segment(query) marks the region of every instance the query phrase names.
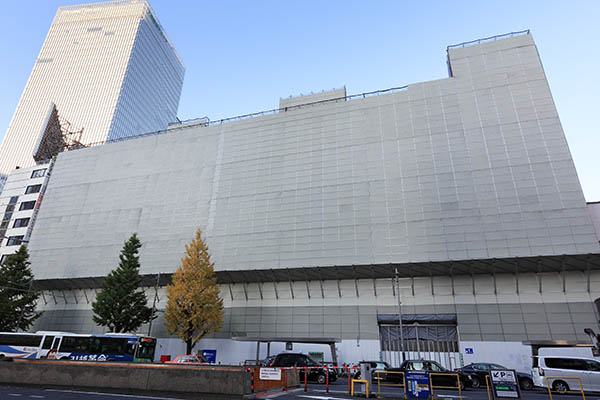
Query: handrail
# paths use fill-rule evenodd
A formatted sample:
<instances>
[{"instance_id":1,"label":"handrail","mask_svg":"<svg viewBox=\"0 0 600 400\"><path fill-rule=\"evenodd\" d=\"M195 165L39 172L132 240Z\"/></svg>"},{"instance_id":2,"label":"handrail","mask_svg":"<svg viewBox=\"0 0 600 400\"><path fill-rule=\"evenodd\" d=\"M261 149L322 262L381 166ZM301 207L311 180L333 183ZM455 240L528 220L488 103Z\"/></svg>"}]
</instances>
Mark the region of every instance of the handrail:
<instances>
[{"instance_id":1,"label":"handrail","mask_svg":"<svg viewBox=\"0 0 600 400\"><path fill-rule=\"evenodd\" d=\"M485 42L495 41L502 38L511 37L530 34L530 30L528 28L527 30L512 32L507 33L488 37L475 40L447 46L447 51L452 49L459 48L463 48L467 46L484 43Z\"/></svg>"},{"instance_id":2,"label":"handrail","mask_svg":"<svg viewBox=\"0 0 600 400\"><path fill-rule=\"evenodd\" d=\"M359 99L407 90L409 85L403 85L405 86L395 87L345 96L336 98L328 99L307 103L252 113L216 120L210 120L206 117L180 121L169 124L168 130L166 129L129 136L111 139L104 141L94 142L86 144L81 148L95 147L107 144L132 140L149 136L154 136L164 134L175 129L182 129L187 127L197 125L206 126L220 125L226 123L249 119L251 118L276 114L306 107L329 103L344 101L349 101ZM73 149L69 151L74 151L78 149Z\"/></svg>"}]
</instances>

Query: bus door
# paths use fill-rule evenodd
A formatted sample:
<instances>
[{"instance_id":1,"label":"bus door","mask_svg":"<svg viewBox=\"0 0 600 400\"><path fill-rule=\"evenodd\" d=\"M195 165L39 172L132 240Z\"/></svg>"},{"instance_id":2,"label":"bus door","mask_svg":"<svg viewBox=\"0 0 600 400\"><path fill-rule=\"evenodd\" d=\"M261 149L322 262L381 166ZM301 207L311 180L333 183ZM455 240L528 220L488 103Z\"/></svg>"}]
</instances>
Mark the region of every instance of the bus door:
<instances>
[{"instance_id":1,"label":"bus door","mask_svg":"<svg viewBox=\"0 0 600 400\"><path fill-rule=\"evenodd\" d=\"M56 359L60 359L60 358L57 353L60 347L62 336L56 336L53 341L52 343L51 350L53 350L54 356L52 356Z\"/></svg>"},{"instance_id":2,"label":"bus door","mask_svg":"<svg viewBox=\"0 0 600 400\"><path fill-rule=\"evenodd\" d=\"M45 335L41 346L39 352L38 350L37 358L44 358L47 356L48 352L52 347L53 342L56 336L52 335Z\"/></svg>"}]
</instances>

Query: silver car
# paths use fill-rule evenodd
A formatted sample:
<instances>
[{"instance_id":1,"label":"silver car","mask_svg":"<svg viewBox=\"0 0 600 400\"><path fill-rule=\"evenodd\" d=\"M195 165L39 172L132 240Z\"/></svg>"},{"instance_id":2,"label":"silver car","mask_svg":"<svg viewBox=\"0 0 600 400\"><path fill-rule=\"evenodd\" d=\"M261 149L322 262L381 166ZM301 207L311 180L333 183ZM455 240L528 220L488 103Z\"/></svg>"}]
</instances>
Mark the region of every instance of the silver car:
<instances>
[{"instance_id":1,"label":"silver car","mask_svg":"<svg viewBox=\"0 0 600 400\"><path fill-rule=\"evenodd\" d=\"M546 379L553 390L560 392L573 391L580 391L579 381L575 378L579 378L584 391L591 391L600 392L600 361L590 358L554 356L539 356L534 358L534 364L532 370L532 374L535 386L542 387L547 387Z\"/></svg>"}]
</instances>

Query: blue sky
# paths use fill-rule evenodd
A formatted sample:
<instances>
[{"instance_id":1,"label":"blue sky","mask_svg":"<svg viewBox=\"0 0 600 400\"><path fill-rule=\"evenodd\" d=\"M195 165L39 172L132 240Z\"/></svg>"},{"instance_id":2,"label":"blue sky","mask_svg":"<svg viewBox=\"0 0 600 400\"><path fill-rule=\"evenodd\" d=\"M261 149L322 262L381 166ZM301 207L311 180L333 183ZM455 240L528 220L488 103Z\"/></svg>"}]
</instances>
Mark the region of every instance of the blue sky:
<instances>
[{"instance_id":1,"label":"blue sky","mask_svg":"<svg viewBox=\"0 0 600 400\"><path fill-rule=\"evenodd\" d=\"M447 77L445 50L447 45L530 28L539 51L587 201L600 201L599 165L597 157L600 147L599 123L600 107L600 1L399 1L243 1L149 0L152 6L187 67L179 113L181 120L205 116L216 119L276 108L280 98L346 86L348 93L352 94ZM0 53L4 55L0 70L0 139L3 137L57 8L63 5L79 4L87 1L57 0L3 1L0 19Z\"/></svg>"}]
</instances>

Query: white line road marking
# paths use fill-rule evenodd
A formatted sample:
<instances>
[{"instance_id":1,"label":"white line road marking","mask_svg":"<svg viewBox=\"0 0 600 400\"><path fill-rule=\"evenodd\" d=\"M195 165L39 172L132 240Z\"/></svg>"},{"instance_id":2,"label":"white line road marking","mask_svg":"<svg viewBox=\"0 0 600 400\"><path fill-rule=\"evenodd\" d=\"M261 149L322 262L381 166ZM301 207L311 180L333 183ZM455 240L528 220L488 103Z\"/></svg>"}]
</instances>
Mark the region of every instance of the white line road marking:
<instances>
[{"instance_id":1,"label":"white line road marking","mask_svg":"<svg viewBox=\"0 0 600 400\"><path fill-rule=\"evenodd\" d=\"M45 396L37 395L29 395L29 397L34 398L45 398Z\"/></svg>"},{"instance_id":2,"label":"white line road marking","mask_svg":"<svg viewBox=\"0 0 600 400\"><path fill-rule=\"evenodd\" d=\"M114 393L89 392L85 391L62 390L54 389L44 389L47 391L57 392L70 393L76 393L89 395L110 396L117 397L136 398L140 399L163 400L177 400L179 399L172 398L156 397L146 396L130 395Z\"/></svg>"},{"instance_id":3,"label":"white line road marking","mask_svg":"<svg viewBox=\"0 0 600 400\"><path fill-rule=\"evenodd\" d=\"M319 396L301 395L297 396L300 397L319 400L347 400L345 399L334 397L327 397Z\"/></svg>"},{"instance_id":4,"label":"white line road marking","mask_svg":"<svg viewBox=\"0 0 600 400\"><path fill-rule=\"evenodd\" d=\"M16 393L10 393L7 395L11 396L16 397L20 397L23 395Z\"/></svg>"}]
</instances>

